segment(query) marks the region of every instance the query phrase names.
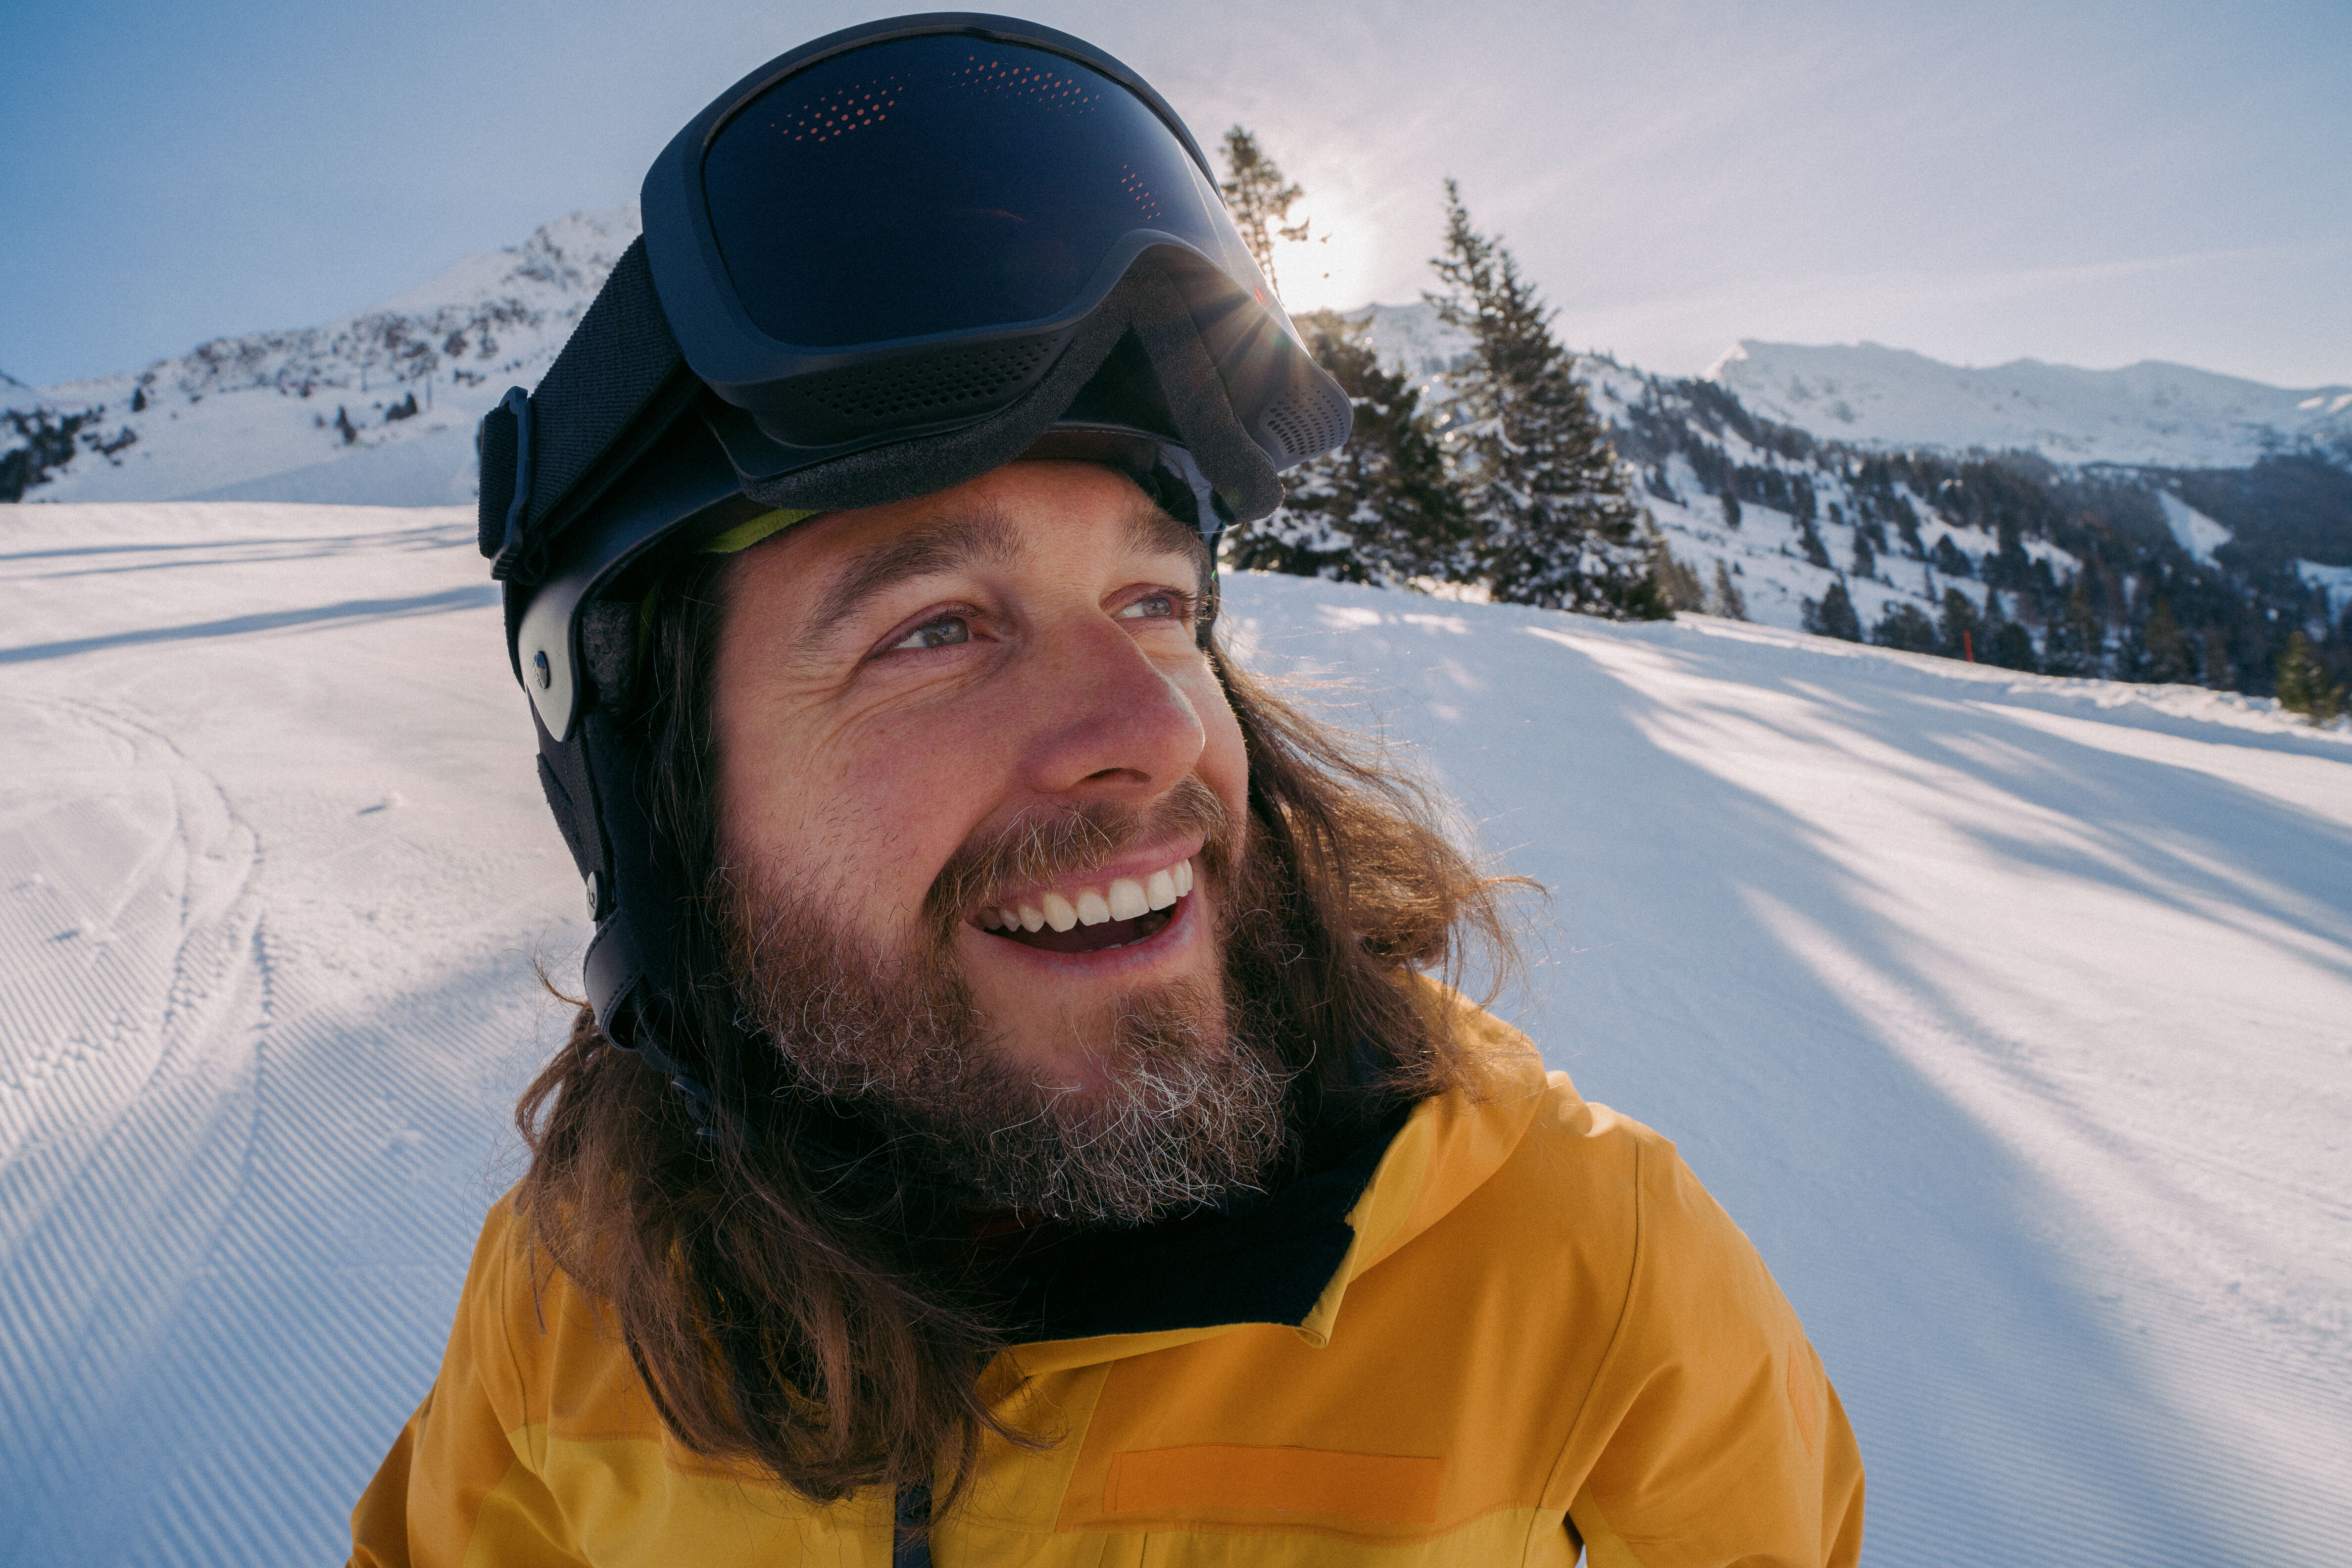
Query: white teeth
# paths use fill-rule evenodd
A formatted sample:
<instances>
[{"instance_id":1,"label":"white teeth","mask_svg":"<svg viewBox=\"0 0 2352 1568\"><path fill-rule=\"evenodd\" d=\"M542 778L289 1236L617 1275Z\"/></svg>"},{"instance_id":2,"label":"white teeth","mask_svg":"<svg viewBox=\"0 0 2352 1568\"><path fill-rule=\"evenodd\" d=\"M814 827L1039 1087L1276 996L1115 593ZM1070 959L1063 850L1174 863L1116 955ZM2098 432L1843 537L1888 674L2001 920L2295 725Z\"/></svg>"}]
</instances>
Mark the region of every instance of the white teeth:
<instances>
[{"instance_id":1,"label":"white teeth","mask_svg":"<svg viewBox=\"0 0 2352 1568\"><path fill-rule=\"evenodd\" d=\"M1134 920L1152 910L1168 909L1192 891L1194 874L1189 859L1151 873L1145 879L1119 879L1113 881L1107 892L1090 889L1079 892L1074 900L1061 892L1037 894L1035 905L1025 902L980 911L978 921L983 930L1038 931L1046 926L1064 933L1080 925L1095 926L1114 920Z\"/></svg>"}]
</instances>

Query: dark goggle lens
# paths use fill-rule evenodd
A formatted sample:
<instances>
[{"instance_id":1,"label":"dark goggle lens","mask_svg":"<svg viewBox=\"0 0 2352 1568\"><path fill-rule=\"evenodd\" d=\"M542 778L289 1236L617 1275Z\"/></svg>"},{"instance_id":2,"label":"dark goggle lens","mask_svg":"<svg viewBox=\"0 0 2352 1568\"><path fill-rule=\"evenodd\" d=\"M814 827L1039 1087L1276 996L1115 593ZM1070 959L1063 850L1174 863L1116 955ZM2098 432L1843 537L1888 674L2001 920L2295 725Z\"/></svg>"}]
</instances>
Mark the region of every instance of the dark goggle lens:
<instances>
[{"instance_id":1,"label":"dark goggle lens","mask_svg":"<svg viewBox=\"0 0 2352 1568\"><path fill-rule=\"evenodd\" d=\"M1215 195L1176 138L1146 104L1111 79L1059 55L955 34L891 41L823 60L762 93L730 120L708 150L702 169L707 213L736 295L756 325L772 339L807 348L844 347L1040 321L1072 308L1119 239L1141 229L1181 237L1232 269L1238 245Z\"/></svg>"}]
</instances>

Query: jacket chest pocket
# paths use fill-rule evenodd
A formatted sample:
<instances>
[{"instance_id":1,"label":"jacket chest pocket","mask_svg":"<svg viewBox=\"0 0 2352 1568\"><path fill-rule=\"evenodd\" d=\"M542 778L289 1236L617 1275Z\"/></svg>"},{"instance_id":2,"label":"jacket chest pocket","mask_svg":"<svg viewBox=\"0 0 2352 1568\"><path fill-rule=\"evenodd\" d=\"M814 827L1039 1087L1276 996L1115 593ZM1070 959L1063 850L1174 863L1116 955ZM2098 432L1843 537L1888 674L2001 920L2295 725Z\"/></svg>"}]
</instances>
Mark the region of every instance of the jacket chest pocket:
<instances>
[{"instance_id":1,"label":"jacket chest pocket","mask_svg":"<svg viewBox=\"0 0 2352 1568\"><path fill-rule=\"evenodd\" d=\"M1113 1529L1129 1522L1138 1533L1115 1536L1102 1561L1111 1568L1270 1568L1274 1565L1378 1563L1382 1568L1449 1568L1453 1565L1528 1564L1531 1568L1570 1568L1576 1557L1558 1511L1507 1508L1454 1523L1442 1523L1447 1462L1436 1457L1368 1454L1290 1447L1197 1445L1120 1453L1112 1459L1102 1490L1102 1517Z\"/></svg>"}]
</instances>

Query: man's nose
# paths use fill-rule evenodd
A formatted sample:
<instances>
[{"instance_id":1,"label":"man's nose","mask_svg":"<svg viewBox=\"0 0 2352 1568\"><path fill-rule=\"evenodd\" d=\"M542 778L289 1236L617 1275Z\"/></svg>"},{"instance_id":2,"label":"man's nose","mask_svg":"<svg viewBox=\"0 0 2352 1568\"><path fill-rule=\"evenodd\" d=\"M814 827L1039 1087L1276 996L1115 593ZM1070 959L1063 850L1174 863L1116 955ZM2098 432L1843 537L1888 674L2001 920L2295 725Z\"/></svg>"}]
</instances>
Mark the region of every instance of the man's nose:
<instances>
[{"instance_id":1,"label":"man's nose","mask_svg":"<svg viewBox=\"0 0 2352 1568\"><path fill-rule=\"evenodd\" d=\"M1026 767L1032 787L1045 795L1159 795L1194 769L1205 746L1205 731L1199 715L1183 691L1125 626L1097 612L1073 617L1032 655L1020 699L1028 727Z\"/></svg>"}]
</instances>

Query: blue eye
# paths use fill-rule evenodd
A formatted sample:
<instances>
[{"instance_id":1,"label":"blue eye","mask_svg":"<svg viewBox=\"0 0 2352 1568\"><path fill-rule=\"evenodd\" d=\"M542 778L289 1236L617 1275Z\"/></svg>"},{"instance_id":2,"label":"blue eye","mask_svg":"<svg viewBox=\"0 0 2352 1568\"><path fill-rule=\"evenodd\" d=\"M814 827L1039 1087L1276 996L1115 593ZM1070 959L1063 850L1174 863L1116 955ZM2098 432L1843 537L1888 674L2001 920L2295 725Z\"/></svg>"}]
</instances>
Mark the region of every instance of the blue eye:
<instances>
[{"instance_id":1,"label":"blue eye","mask_svg":"<svg viewBox=\"0 0 2352 1568\"><path fill-rule=\"evenodd\" d=\"M1118 618L1174 618L1179 613L1174 595L1162 594L1147 596L1123 608L1118 614Z\"/></svg>"},{"instance_id":2,"label":"blue eye","mask_svg":"<svg viewBox=\"0 0 2352 1568\"><path fill-rule=\"evenodd\" d=\"M967 642L971 639L971 631L966 618L958 615L944 615L918 627L892 647L892 651L933 649Z\"/></svg>"}]
</instances>

